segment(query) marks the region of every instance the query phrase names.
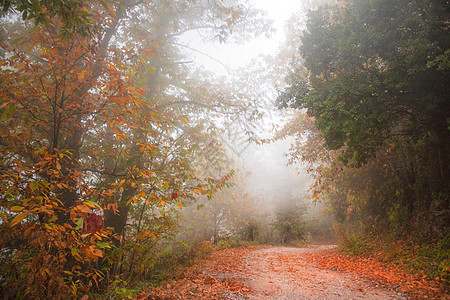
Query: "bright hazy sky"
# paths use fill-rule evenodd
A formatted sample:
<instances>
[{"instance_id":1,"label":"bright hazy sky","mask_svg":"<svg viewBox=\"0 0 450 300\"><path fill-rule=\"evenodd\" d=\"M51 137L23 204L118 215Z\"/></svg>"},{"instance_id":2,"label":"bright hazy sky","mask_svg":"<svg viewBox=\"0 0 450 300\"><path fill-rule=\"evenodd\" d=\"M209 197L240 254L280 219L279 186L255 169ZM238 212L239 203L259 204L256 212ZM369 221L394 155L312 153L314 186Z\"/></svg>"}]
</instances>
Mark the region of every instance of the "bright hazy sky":
<instances>
[{"instance_id":1,"label":"bright hazy sky","mask_svg":"<svg viewBox=\"0 0 450 300\"><path fill-rule=\"evenodd\" d=\"M308 181L304 175L298 176L294 166L286 167L287 159L283 155L290 148L290 142L285 140L272 143L268 145L253 146L242 156L244 169L251 172L246 178L248 191L257 198L264 199L268 204L278 200L272 197L280 186L294 190L294 186L299 190L304 190ZM301 8L301 0L251 0L255 8L265 10L268 18L273 20L273 25L276 31L269 40L263 37L251 40L242 44L234 44L230 43L222 44L205 44L193 39L188 43L190 47L200 50L231 68L241 67L247 65L251 59L256 57L260 54L275 54L285 37L285 25L290 16ZM201 64L208 70L220 75L224 75L228 72L225 67L204 55L197 54L194 58L195 62ZM264 118L267 129L274 123L279 123L280 117L276 112L271 110Z\"/></svg>"},{"instance_id":2,"label":"bright hazy sky","mask_svg":"<svg viewBox=\"0 0 450 300\"><path fill-rule=\"evenodd\" d=\"M190 43L190 47L198 49L228 66L234 68L246 65L249 61L261 53L274 55L280 44L284 41L284 30L285 24L292 13L300 9L302 0L251 0L255 8L267 11L267 17L273 20L276 31L269 40L263 37L251 40L243 44L220 44L208 45L200 44L194 40ZM224 67L207 56L199 54L195 56L195 60L210 70L219 73L227 73Z\"/></svg>"}]
</instances>

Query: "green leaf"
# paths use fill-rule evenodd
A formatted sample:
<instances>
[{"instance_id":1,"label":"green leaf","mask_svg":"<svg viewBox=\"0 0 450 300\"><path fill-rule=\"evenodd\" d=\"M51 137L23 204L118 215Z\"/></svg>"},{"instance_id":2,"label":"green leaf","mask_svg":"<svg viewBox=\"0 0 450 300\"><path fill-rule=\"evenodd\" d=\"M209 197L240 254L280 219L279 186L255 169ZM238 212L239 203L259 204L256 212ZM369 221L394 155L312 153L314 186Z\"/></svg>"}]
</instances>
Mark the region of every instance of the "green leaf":
<instances>
[{"instance_id":1,"label":"green leaf","mask_svg":"<svg viewBox=\"0 0 450 300\"><path fill-rule=\"evenodd\" d=\"M1 114L0 120L2 120L11 119L14 114L16 110L15 104L14 103L10 103L7 109L3 111L2 116Z\"/></svg>"},{"instance_id":2,"label":"green leaf","mask_svg":"<svg viewBox=\"0 0 450 300\"><path fill-rule=\"evenodd\" d=\"M100 248L111 248L111 245L109 243L105 242L98 242L100 243L96 243L96 246Z\"/></svg>"},{"instance_id":3,"label":"green leaf","mask_svg":"<svg viewBox=\"0 0 450 300\"><path fill-rule=\"evenodd\" d=\"M77 220L76 225L77 225L75 229L78 230L82 227L83 227L84 221L82 217L81 217Z\"/></svg>"},{"instance_id":4,"label":"green leaf","mask_svg":"<svg viewBox=\"0 0 450 300\"><path fill-rule=\"evenodd\" d=\"M15 45L16 44L17 44L22 41L23 37L19 37L19 38L14 39L11 43Z\"/></svg>"},{"instance_id":5,"label":"green leaf","mask_svg":"<svg viewBox=\"0 0 450 300\"><path fill-rule=\"evenodd\" d=\"M99 208L97 209L102 210L101 206L97 203L93 201L87 200L89 201L84 201L83 204L89 207L94 208Z\"/></svg>"},{"instance_id":6,"label":"green leaf","mask_svg":"<svg viewBox=\"0 0 450 300\"><path fill-rule=\"evenodd\" d=\"M69 155L72 156L72 152L68 150L64 150L61 152Z\"/></svg>"},{"instance_id":7,"label":"green leaf","mask_svg":"<svg viewBox=\"0 0 450 300\"><path fill-rule=\"evenodd\" d=\"M39 183L48 189L50 189L50 187L47 182L43 181L39 182Z\"/></svg>"},{"instance_id":8,"label":"green leaf","mask_svg":"<svg viewBox=\"0 0 450 300\"><path fill-rule=\"evenodd\" d=\"M38 189L39 187L39 182L35 181L33 181L29 183L29 186L32 191L34 191Z\"/></svg>"}]
</instances>

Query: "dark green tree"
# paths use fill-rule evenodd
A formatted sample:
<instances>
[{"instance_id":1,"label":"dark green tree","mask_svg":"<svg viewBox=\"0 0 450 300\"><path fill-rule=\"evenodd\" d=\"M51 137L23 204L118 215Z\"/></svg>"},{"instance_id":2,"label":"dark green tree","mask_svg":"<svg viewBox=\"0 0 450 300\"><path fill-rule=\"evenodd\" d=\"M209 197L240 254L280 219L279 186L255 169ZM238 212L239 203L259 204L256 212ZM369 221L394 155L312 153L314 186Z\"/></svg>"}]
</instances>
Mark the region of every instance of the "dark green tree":
<instances>
[{"instance_id":1,"label":"dark green tree","mask_svg":"<svg viewBox=\"0 0 450 300\"><path fill-rule=\"evenodd\" d=\"M448 160L450 133L448 129L450 117L448 63L449 49L448 18L450 7L447 1L415 1L407 0L395 1L379 0L375 1L350 1L347 6L339 8L324 7L316 11L311 12L300 50L304 60L304 66L309 72L308 79L303 76L304 69L298 68L287 77L288 87L278 99L280 106L290 106L308 109L308 114L315 117L316 123L330 149L343 149L342 160L352 160L358 164L366 162L386 141L398 136L407 136L417 140L422 136L428 136L436 141L435 147L436 157L439 153L439 166L442 179L448 183Z\"/></svg>"},{"instance_id":2,"label":"dark green tree","mask_svg":"<svg viewBox=\"0 0 450 300\"><path fill-rule=\"evenodd\" d=\"M307 149L296 154L316 172L317 183L314 187L314 196L326 194L331 204L339 213L334 215L342 222L361 222L359 228L353 227L349 231L380 229L385 232L418 232L422 235L443 238L449 232L448 221L450 202L450 151L449 50L450 38L448 25L450 8L449 2L430 0L420 1L404 0L396 1L378 0L349 1L339 7L326 6L310 12L306 28L302 36L299 56L286 79L287 85L278 98L278 107L292 107L306 110L318 129L317 133L310 127L303 128L298 136L297 146ZM309 148L320 140L322 136L324 147ZM314 156L321 149L330 155Z\"/></svg>"}]
</instances>

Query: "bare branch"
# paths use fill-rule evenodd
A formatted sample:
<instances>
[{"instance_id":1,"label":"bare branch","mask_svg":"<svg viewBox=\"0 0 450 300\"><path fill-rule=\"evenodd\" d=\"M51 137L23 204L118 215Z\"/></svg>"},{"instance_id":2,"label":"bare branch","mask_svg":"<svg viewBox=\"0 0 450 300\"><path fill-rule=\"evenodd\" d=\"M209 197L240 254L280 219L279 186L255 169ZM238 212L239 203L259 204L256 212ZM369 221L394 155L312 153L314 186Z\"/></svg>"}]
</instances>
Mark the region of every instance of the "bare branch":
<instances>
[{"instance_id":1,"label":"bare branch","mask_svg":"<svg viewBox=\"0 0 450 300\"><path fill-rule=\"evenodd\" d=\"M190 50L198 53L205 56L214 61L220 64L224 67L229 71L232 69L224 63L217 59L211 56L210 55L199 50L186 45L174 42L173 44L178 46L183 47Z\"/></svg>"}]
</instances>

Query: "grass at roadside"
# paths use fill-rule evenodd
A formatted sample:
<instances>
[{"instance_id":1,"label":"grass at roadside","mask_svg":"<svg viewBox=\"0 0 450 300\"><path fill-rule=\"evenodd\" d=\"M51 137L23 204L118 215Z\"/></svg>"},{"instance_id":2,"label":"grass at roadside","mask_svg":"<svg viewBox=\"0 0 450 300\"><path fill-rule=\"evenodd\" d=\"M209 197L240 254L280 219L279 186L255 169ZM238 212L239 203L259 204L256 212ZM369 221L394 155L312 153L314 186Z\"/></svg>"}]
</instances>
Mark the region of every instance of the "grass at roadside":
<instances>
[{"instance_id":1,"label":"grass at roadside","mask_svg":"<svg viewBox=\"0 0 450 300\"><path fill-rule=\"evenodd\" d=\"M106 294L91 294L90 299L130 299L135 297L140 294L145 290L157 289L162 286L166 287L166 285L173 281L184 277L187 271L206 258L211 256L215 252L225 249L238 247L244 249L240 246L247 246L252 247L251 243L222 240L215 244L207 241L185 247L178 247L175 249L171 246L167 246L155 260L152 269L147 271L148 275L145 279L134 282L130 281L126 286L118 284L110 287Z\"/></svg>"},{"instance_id":2,"label":"grass at roadside","mask_svg":"<svg viewBox=\"0 0 450 300\"><path fill-rule=\"evenodd\" d=\"M244 257L251 251L265 247L247 245L242 247L232 248L225 247L221 249L209 243L201 243L212 251L202 256L197 257L192 263L190 267L182 268L182 273L162 282L157 286L150 286L138 295L135 299L223 299L223 294L226 293L231 296L241 299L247 299L247 293L250 291L235 275L242 271L240 265L240 260Z\"/></svg>"}]
</instances>

